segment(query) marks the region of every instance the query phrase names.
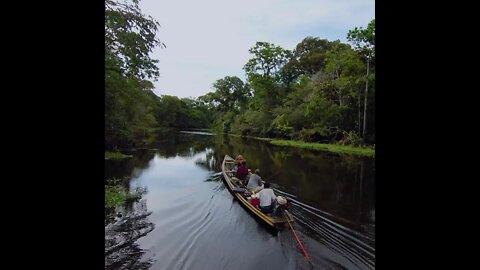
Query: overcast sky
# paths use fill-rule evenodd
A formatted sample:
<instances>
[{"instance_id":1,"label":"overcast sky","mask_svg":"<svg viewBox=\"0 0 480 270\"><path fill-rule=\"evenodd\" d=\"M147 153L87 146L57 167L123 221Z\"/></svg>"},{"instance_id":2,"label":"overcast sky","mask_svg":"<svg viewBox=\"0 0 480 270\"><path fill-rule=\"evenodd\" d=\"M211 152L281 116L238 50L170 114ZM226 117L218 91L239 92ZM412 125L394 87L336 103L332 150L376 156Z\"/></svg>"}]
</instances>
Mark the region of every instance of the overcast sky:
<instances>
[{"instance_id":1,"label":"overcast sky","mask_svg":"<svg viewBox=\"0 0 480 270\"><path fill-rule=\"evenodd\" d=\"M338 39L345 43L348 30L358 27L365 27L375 16L375 0L228 0L141 0L140 5L142 11L156 19L161 25L157 36L168 47L155 50L152 57L159 60L160 78L154 83L156 95L174 95L180 97L197 97L212 91L212 85L216 80L229 76L237 76L245 82L245 74L242 68L251 57L248 51L258 41L269 42L286 49L292 49L307 36L317 37L333 41Z\"/></svg>"}]
</instances>

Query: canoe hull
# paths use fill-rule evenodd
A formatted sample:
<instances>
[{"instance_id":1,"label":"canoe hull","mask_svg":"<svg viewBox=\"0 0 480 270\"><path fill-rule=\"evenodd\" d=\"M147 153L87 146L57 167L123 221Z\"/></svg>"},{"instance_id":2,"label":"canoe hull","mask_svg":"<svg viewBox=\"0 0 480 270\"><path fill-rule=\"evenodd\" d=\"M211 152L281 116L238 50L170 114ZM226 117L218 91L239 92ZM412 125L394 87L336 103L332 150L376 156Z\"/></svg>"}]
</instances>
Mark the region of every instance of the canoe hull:
<instances>
[{"instance_id":1,"label":"canoe hull","mask_svg":"<svg viewBox=\"0 0 480 270\"><path fill-rule=\"evenodd\" d=\"M271 216L265 214L255 207L245 198L244 199L243 193L239 192L240 188L232 177L233 176L231 172L234 164L234 159L227 155L226 154L222 163L222 172L224 177L225 183L227 187L232 194L248 211L249 212L268 226L279 229L287 225L288 228L287 220L284 216L280 217L276 217L272 218ZM287 212L287 216L291 222L293 222L293 218L290 213Z\"/></svg>"}]
</instances>

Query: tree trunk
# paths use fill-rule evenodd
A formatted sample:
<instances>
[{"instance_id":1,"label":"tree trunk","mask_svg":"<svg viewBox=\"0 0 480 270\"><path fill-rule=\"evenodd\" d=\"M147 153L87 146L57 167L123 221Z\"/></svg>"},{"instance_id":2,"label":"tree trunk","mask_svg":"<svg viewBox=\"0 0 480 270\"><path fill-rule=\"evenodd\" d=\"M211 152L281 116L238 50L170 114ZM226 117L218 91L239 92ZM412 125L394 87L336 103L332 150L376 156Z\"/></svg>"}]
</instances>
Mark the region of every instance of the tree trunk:
<instances>
[{"instance_id":1,"label":"tree trunk","mask_svg":"<svg viewBox=\"0 0 480 270\"><path fill-rule=\"evenodd\" d=\"M337 89L337 93L339 101L340 108L343 105L341 91L340 89ZM334 79L338 79L339 77L339 73L337 68L336 71L336 78Z\"/></svg>"},{"instance_id":2,"label":"tree trunk","mask_svg":"<svg viewBox=\"0 0 480 270\"><path fill-rule=\"evenodd\" d=\"M358 136L360 136L361 132L362 121L361 120L361 91L360 87L358 93L359 91L358 104L358 114L359 118L358 123Z\"/></svg>"},{"instance_id":3,"label":"tree trunk","mask_svg":"<svg viewBox=\"0 0 480 270\"><path fill-rule=\"evenodd\" d=\"M366 127L367 115L367 106L368 88L368 84L369 66L369 56L367 59L367 69L366 84L365 93L364 106L364 110L363 127L363 139L365 139L366 135L366 131L367 131Z\"/></svg>"}]
</instances>

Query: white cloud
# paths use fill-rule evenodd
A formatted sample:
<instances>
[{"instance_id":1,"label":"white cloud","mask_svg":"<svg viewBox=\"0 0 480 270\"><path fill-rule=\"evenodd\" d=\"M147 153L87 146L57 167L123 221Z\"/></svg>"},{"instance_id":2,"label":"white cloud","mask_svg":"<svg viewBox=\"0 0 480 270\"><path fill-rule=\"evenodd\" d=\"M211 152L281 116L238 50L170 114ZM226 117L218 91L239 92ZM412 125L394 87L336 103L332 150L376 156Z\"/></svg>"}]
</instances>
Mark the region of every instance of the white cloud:
<instances>
[{"instance_id":1,"label":"white cloud","mask_svg":"<svg viewBox=\"0 0 480 270\"><path fill-rule=\"evenodd\" d=\"M180 0L169 1L164 0L141 0L140 5L143 12L155 18L161 25L158 35L162 42L166 43L167 49L157 49L154 53L154 58L159 59L160 77L155 84L157 94L167 94L182 97L197 97L210 91L213 82L226 76L237 76L244 80L243 66L251 56L247 50L258 41L267 41L288 49L293 49L297 43L307 36L326 38L330 40L339 39L344 41L348 30L358 26L366 26L370 20L374 18L374 0L295 0L247 0L239 1L217 0L192 1Z\"/></svg>"}]
</instances>

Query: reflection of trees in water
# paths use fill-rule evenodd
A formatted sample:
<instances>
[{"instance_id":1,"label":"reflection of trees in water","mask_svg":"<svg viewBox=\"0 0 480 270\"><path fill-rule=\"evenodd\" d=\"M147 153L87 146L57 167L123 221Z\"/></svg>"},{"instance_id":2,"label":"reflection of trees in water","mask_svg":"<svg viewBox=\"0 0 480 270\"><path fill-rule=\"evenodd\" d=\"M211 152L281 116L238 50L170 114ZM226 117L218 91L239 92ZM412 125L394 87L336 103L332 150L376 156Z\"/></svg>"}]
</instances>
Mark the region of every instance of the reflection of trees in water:
<instances>
[{"instance_id":1,"label":"reflection of trees in water","mask_svg":"<svg viewBox=\"0 0 480 270\"><path fill-rule=\"evenodd\" d=\"M138 174L150 166L150 161L154 158L155 153L147 149L138 149L130 153L134 157L121 160L105 162L105 179L117 178L122 179L120 184L134 196L121 206L114 209L105 209L106 226L105 227L105 269L148 269L152 263L151 261L141 261L144 251L134 242L144 236L154 229L154 224L148 221L148 217L151 213L147 212L145 200L141 200L141 196L146 192L146 189L139 188L134 191L130 190L131 179L138 176ZM111 220L111 216L117 216L116 220Z\"/></svg>"},{"instance_id":2,"label":"reflection of trees in water","mask_svg":"<svg viewBox=\"0 0 480 270\"><path fill-rule=\"evenodd\" d=\"M132 153L133 157L119 160L105 160L105 179L118 178L128 178L135 177L135 172L149 168L150 161L154 158L154 152L144 149L138 150Z\"/></svg>"},{"instance_id":3,"label":"reflection of trees in water","mask_svg":"<svg viewBox=\"0 0 480 270\"><path fill-rule=\"evenodd\" d=\"M149 167L151 161L154 157L154 153L148 150L138 150L134 152L133 157L121 160L105 161L105 185L121 185L126 191L131 193L132 197L127 201L130 203L134 200L138 200L146 191L146 189L138 188L135 190L131 191L131 179L137 177L141 172ZM105 216L106 222L110 222L111 217L118 215L116 209L109 209L105 208ZM119 180L119 183L112 183ZM119 179L114 181L113 179ZM126 205L128 207L128 202Z\"/></svg>"},{"instance_id":4,"label":"reflection of trees in water","mask_svg":"<svg viewBox=\"0 0 480 270\"><path fill-rule=\"evenodd\" d=\"M184 157L191 157L203 151L207 148L211 146L212 136L206 136L189 134L185 134L174 134L167 140L162 141L155 144L154 146L158 149L157 152L161 157L166 158L172 158L177 156Z\"/></svg>"},{"instance_id":5,"label":"reflection of trees in water","mask_svg":"<svg viewBox=\"0 0 480 270\"><path fill-rule=\"evenodd\" d=\"M375 208L374 187L375 183L374 170L374 159L348 155L340 155L333 153L297 148L276 146L261 141L236 137L230 137L227 145L225 138L217 135L214 140L214 156L220 164L225 154L233 155L242 154L247 161L247 167L252 169L259 168L263 179L276 175L270 181L281 190L297 196L302 201L312 206L350 220L356 223L367 223L372 222L371 213Z\"/></svg>"},{"instance_id":6,"label":"reflection of trees in water","mask_svg":"<svg viewBox=\"0 0 480 270\"><path fill-rule=\"evenodd\" d=\"M206 169L206 170L211 171L219 172L221 169L221 161L220 161L216 158L215 153L212 148L209 148L205 150L205 156L203 157L198 158L195 162L196 165Z\"/></svg>"},{"instance_id":7,"label":"reflection of trees in water","mask_svg":"<svg viewBox=\"0 0 480 270\"><path fill-rule=\"evenodd\" d=\"M362 158L345 161L342 156L332 155L322 155L313 159L304 159L300 162L290 159L292 163L298 163L293 166L299 168L305 167L304 171L300 169L297 171L303 173L289 173L289 177L282 179L288 181L287 186L291 186L296 187L294 193L304 200L314 205L318 208L323 209L331 213L350 220L358 224L371 222L370 216L368 212L375 208L374 199L374 186L375 180L371 172L372 171L371 162Z\"/></svg>"},{"instance_id":8,"label":"reflection of trees in water","mask_svg":"<svg viewBox=\"0 0 480 270\"><path fill-rule=\"evenodd\" d=\"M108 224L105 228L105 269L147 269L152 265L152 260L140 261L145 251L140 248L135 242L136 241L150 232L154 229L154 224L147 219L151 212L147 212L145 199L139 202L132 204L132 207L126 209L123 217L112 223Z\"/></svg>"},{"instance_id":9,"label":"reflection of trees in water","mask_svg":"<svg viewBox=\"0 0 480 270\"><path fill-rule=\"evenodd\" d=\"M296 148L271 145L263 141L230 136L223 134L212 136L205 136L190 134L177 134L171 136L169 140L158 145L160 155L165 158L177 156L190 157L206 150L205 156L194 161L197 165L210 171L220 172L221 168L221 163L225 154L234 156L241 154L246 158L248 168L254 169L259 168L264 179L273 176L270 181L284 191L296 195L304 202L318 208L359 223L372 221L371 215L372 209L375 209L374 187L375 183L374 170L374 160L370 158L364 158L351 155L340 155L333 153Z\"/></svg>"},{"instance_id":10,"label":"reflection of trees in water","mask_svg":"<svg viewBox=\"0 0 480 270\"><path fill-rule=\"evenodd\" d=\"M119 212L123 212L117 220L106 225L105 230L105 269L148 269L152 263L151 261L141 261L144 252L135 242L140 238L144 236L154 229L154 224L148 221L148 217L151 213L147 212L145 200L138 202L131 202L127 203L121 208ZM150 162L157 154L164 158L179 156L186 157L191 157L205 150L211 146L211 136L202 136L177 135L166 137L166 140L160 141L148 146L148 149L137 149L131 152L134 156L128 159L109 161L105 161L105 179L110 179L114 178L123 179L120 184L130 191L130 180L149 167ZM217 166L216 161L213 157L212 151L207 151L205 162L199 162L200 165L210 169ZM106 209L106 214L117 215L114 209ZM211 179L216 181L222 178L217 175L212 175ZM110 222L106 218L106 223Z\"/></svg>"}]
</instances>

